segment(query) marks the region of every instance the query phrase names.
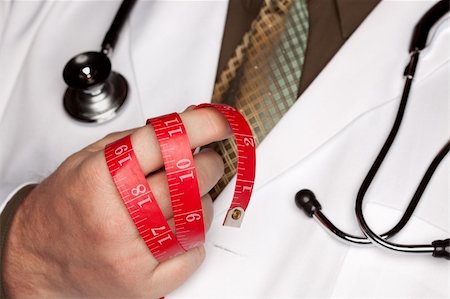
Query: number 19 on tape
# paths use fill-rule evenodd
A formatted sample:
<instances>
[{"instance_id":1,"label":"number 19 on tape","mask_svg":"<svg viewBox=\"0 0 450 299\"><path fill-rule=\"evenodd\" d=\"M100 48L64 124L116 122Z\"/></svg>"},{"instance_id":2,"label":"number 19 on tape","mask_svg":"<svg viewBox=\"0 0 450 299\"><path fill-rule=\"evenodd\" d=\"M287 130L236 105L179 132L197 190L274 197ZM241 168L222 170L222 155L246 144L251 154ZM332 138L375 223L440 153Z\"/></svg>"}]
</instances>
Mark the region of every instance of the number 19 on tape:
<instances>
[{"instance_id":1,"label":"number 19 on tape","mask_svg":"<svg viewBox=\"0 0 450 299\"><path fill-rule=\"evenodd\" d=\"M157 260L162 261L200 245L204 243L205 234L200 196L191 147L184 126L180 117L177 112L147 120L147 124L153 127L159 144L167 177L174 218L176 237L169 226L153 195L134 153L130 136L121 139L105 147L105 156L108 168L119 193L136 227L147 246ZM255 154L255 142L250 128L243 116L235 109L229 106L213 104L201 104L194 109L213 108L222 113L229 123L236 141L238 153L237 175L234 195L224 221L224 225L236 227L240 226L249 203L253 189L256 159Z\"/></svg>"}]
</instances>

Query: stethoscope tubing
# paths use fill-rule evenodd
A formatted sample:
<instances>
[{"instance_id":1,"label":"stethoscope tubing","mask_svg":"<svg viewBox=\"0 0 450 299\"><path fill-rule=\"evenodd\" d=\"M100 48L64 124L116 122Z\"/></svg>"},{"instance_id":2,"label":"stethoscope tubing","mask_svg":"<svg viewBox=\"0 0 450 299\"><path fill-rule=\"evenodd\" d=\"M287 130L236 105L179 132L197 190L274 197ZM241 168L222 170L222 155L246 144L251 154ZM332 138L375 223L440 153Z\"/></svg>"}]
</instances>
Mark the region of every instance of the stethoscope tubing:
<instances>
[{"instance_id":1,"label":"stethoscope tubing","mask_svg":"<svg viewBox=\"0 0 450 299\"><path fill-rule=\"evenodd\" d=\"M361 186L358 192L355 207L356 216L361 229L367 238L375 245L396 251L408 253L431 253L434 251L434 247L428 244L412 245L399 244L391 242L383 238L374 232L372 230L365 219L363 211L363 202L365 195L377 173L396 137L400 127L406 108L415 71L418 61L420 52L417 50L411 54L411 58L407 68L405 84L398 110L393 126L384 144L375 161L372 165Z\"/></svg>"},{"instance_id":2,"label":"stethoscope tubing","mask_svg":"<svg viewBox=\"0 0 450 299\"><path fill-rule=\"evenodd\" d=\"M450 139L435 157L425 173L414 194L406 210L396 225L386 233L379 235L372 230L365 219L363 211L364 198L371 184L388 153L398 133L406 108L416 68L418 63L421 50L425 48L430 28L443 16L450 11L448 0L441 0L428 10L415 26L410 46L410 60L404 71L405 83L395 120L388 136L359 189L355 204L355 214L361 230L365 236L355 236L338 229L321 211L321 206L312 191L305 189L301 190L296 194L295 199L296 205L306 213L309 217L313 217L317 222L338 239L352 245L372 245L402 253L431 254L435 257L450 259L450 239L436 240L429 244L399 244L388 240L402 229L407 224L416 208L425 189L440 163L450 150Z\"/></svg>"},{"instance_id":3,"label":"stethoscope tubing","mask_svg":"<svg viewBox=\"0 0 450 299\"><path fill-rule=\"evenodd\" d=\"M416 50L411 54L411 58L405 72L405 84L395 120L390 132L383 146L360 187L355 205L355 211L357 219L361 229L365 236L356 236L345 232L336 227L321 211L320 205L313 211L312 216L317 222L339 240L352 245L357 245L364 246L373 245L398 252L407 253L417 253L428 254L436 252L436 247L432 244L399 244L387 240L400 231L409 221L428 183L442 160L450 150L450 139L435 157L425 173L415 193L402 217L394 227L385 233L380 235L376 234L370 227L365 219L363 211L363 202L365 195L377 173L395 139L400 127L406 108L412 83L419 58L420 51Z\"/></svg>"},{"instance_id":4,"label":"stethoscope tubing","mask_svg":"<svg viewBox=\"0 0 450 299\"><path fill-rule=\"evenodd\" d=\"M403 229L410 219L415 210L428 183L442 160L450 150L450 141L448 141L431 163L421 181L404 214L395 226L388 231L380 235L380 238L385 239L385 240L391 238ZM332 223L321 210L317 209L312 216L326 231L329 231L332 236L339 240L351 245L362 246L373 246L373 241L365 236L356 236L345 232L341 230Z\"/></svg>"},{"instance_id":5,"label":"stethoscope tubing","mask_svg":"<svg viewBox=\"0 0 450 299\"><path fill-rule=\"evenodd\" d=\"M395 139L399 130L406 108L415 72L419 59L420 51L425 47L429 32L432 26L443 16L449 11L449 1L445 0L437 3L423 16L415 27L410 47L410 61L405 70L405 83L397 114L391 130L383 146L365 178L358 192L355 207L355 212L360 228L365 235L373 244L382 248L404 253L432 253L432 256L449 258L450 252L448 252L450 240L437 240L430 244L402 244L391 242L384 236L376 234L369 226L364 216L363 209L363 203L365 195L371 184ZM392 228L389 232L396 233L401 230L410 218L420 199L432 175L441 161L449 151L450 140L445 145L439 152L429 167L419 185L407 209L398 224Z\"/></svg>"},{"instance_id":6,"label":"stethoscope tubing","mask_svg":"<svg viewBox=\"0 0 450 299\"><path fill-rule=\"evenodd\" d=\"M101 50L104 54L108 55L114 49L118 39L120 32L137 0L124 0L120 6L105 36L101 45Z\"/></svg>"}]
</instances>

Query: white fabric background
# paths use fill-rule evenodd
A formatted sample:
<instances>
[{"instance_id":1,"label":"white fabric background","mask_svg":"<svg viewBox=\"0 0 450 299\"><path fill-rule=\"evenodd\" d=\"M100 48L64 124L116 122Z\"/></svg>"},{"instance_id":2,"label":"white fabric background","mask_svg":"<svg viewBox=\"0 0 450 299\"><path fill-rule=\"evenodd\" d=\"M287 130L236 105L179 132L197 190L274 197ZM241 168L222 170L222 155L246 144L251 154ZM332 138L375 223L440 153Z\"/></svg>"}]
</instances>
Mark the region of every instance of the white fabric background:
<instances>
[{"instance_id":1,"label":"white fabric background","mask_svg":"<svg viewBox=\"0 0 450 299\"><path fill-rule=\"evenodd\" d=\"M229 186L215 204L215 219L206 243L207 259L200 269L187 283L167 298L262 297L449 298L450 263L424 256L401 256L372 248L354 248L337 242L295 207L293 196L300 188L309 188L315 191L327 214L340 227L352 233L358 233L353 210L356 193L391 125L403 84L402 71L408 60L407 50L413 26L419 18L433 3L428 1L384 1L376 8L258 149L256 190L241 230L227 228L220 226L234 186ZM61 72L68 59L80 52L97 49L119 5L118 1L19 2L1 1L0 6L0 199L4 204L13 190L23 183L43 179L68 155L110 132L142 125L148 117L183 109L190 104L208 101L212 91L227 6L227 2L207 1L140 1L134 9L130 22L124 29L113 58L113 68L128 78L131 88L129 101L118 118L100 126L84 125L69 119L62 108L62 97L65 87ZM407 203L427 166L437 151L449 137L449 50L450 32L448 19L439 26L431 47L422 54L404 123L392 151L367 196L367 218L376 231L383 231L394 223ZM449 236L449 163L447 157L432 180L411 222L396 240L406 242L427 242Z\"/></svg>"}]
</instances>

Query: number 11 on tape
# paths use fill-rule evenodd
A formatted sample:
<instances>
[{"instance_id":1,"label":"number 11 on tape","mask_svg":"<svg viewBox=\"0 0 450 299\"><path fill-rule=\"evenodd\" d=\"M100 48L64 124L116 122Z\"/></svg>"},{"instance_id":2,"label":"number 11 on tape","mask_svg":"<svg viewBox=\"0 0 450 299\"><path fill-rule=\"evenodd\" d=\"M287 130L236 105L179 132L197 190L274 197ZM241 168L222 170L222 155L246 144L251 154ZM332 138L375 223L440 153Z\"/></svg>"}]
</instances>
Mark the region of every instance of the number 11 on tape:
<instances>
[{"instance_id":1,"label":"number 11 on tape","mask_svg":"<svg viewBox=\"0 0 450 299\"><path fill-rule=\"evenodd\" d=\"M119 193L139 233L149 249L158 261L162 261L202 244L205 237L202 206L192 151L185 128L180 117L177 113L173 113L151 119L146 122L153 128L160 147L167 178L175 226L176 236L170 228L154 197L146 178L139 165L133 149L130 136L125 137L113 143L106 146L104 151L107 165ZM256 158L255 153L255 142L250 128L243 116L235 109L229 106L213 104L201 104L195 109L208 108L213 108L220 112L227 120L233 132L236 141L238 152L238 160L235 191L223 224L227 226L240 227L250 200L254 184Z\"/></svg>"}]
</instances>

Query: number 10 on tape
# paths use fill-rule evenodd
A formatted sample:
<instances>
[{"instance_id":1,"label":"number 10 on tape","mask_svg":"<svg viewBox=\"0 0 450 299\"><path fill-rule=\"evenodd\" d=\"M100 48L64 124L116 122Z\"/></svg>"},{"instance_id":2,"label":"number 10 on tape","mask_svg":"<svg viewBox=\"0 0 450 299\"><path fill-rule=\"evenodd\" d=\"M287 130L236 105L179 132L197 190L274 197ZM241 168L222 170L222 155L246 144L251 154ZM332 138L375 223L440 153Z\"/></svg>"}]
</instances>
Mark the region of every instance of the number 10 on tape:
<instances>
[{"instance_id":1,"label":"number 10 on tape","mask_svg":"<svg viewBox=\"0 0 450 299\"><path fill-rule=\"evenodd\" d=\"M174 113L147 120L147 123L153 127L160 147L166 173L174 218L176 237L169 226L157 202L137 161L132 145L130 136L121 139L105 147L105 156L108 167L114 182L127 209L143 240L156 259L162 261L204 243L205 236L202 210L196 172L191 149L185 128L179 115ZM238 154L238 160L235 190L232 201L225 218L224 225L237 227L241 224L252 194L255 174L255 142L250 128L242 115L235 109L229 106L212 104L201 104L195 109L213 108L222 113L229 123L236 141Z\"/></svg>"}]
</instances>

